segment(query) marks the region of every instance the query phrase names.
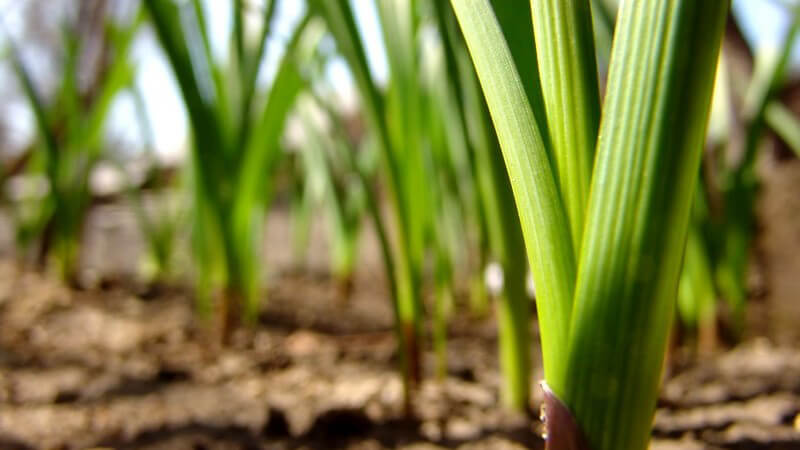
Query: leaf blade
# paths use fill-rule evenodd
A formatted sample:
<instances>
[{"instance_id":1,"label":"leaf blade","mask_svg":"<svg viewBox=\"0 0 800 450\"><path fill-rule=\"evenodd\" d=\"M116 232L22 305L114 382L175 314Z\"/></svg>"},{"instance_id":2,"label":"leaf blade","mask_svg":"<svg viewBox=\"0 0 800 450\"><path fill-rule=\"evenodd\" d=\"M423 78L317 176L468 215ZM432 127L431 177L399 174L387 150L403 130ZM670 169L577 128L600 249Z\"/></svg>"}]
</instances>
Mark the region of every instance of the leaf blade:
<instances>
[{"instance_id":1,"label":"leaf blade","mask_svg":"<svg viewBox=\"0 0 800 450\"><path fill-rule=\"evenodd\" d=\"M529 260L539 296L537 304L542 332L542 347L546 378L557 385L564 367L560 351L567 340L575 271L575 263L568 222L541 133L503 33L488 0L451 0L475 66L495 126L520 215Z\"/></svg>"},{"instance_id":2,"label":"leaf blade","mask_svg":"<svg viewBox=\"0 0 800 450\"><path fill-rule=\"evenodd\" d=\"M667 334L672 315L689 219L689 213L705 135L715 71L728 5L727 1L696 2L692 0L679 0L670 2L624 2L621 7L612 56L586 224L581 253L570 334L566 390L558 393L574 413L594 450L647 448Z\"/></svg>"}]
</instances>

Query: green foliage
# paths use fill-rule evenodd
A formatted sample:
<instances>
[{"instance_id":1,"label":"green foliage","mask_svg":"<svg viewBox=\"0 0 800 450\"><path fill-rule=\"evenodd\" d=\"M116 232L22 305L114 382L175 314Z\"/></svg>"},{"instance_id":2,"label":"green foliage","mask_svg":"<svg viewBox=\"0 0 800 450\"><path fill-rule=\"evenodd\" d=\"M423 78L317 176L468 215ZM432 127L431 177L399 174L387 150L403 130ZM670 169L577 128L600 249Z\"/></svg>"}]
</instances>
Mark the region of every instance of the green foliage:
<instances>
[{"instance_id":1,"label":"green foliage","mask_svg":"<svg viewBox=\"0 0 800 450\"><path fill-rule=\"evenodd\" d=\"M716 310L715 306L717 296L714 284L711 264L702 232L697 222L697 213L693 213L687 239L686 250L679 286L677 308L682 321L690 327L697 328L716 320Z\"/></svg>"},{"instance_id":2,"label":"green foliage","mask_svg":"<svg viewBox=\"0 0 800 450\"><path fill-rule=\"evenodd\" d=\"M109 22L96 38L100 41L90 43L82 31L72 26L63 26L63 76L53 99L49 101L44 98L23 61L17 44L10 40L10 54L12 63L33 112L38 133L42 140L35 144L35 153L27 167L29 176L43 175L46 185L44 195L35 195L22 201L15 213L18 243L25 248L38 236L41 256L52 255L62 279L75 283L79 254L79 244L86 212L91 202L89 177L103 150L102 134L112 101L131 81L134 70L128 59L129 49L141 22L141 14L137 14L131 23L122 25ZM90 76L93 84L89 90L82 88L79 81L82 68L82 56L86 46L96 44L111 55L109 62Z\"/></svg>"},{"instance_id":3,"label":"green foliage","mask_svg":"<svg viewBox=\"0 0 800 450\"><path fill-rule=\"evenodd\" d=\"M174 265L176 243L181 226L185 223L186 210L183 206L182 189L179 188L184 184L179 179L177 193L171 192L170 186L165 186L165 180L160 180L157 158L155 152L155 138L151 122L146 113L143 95L138 85L132 84L129 89L133 99L138 125L144 142L145 162L148 166L141 185L153 184L151 192L145 192L130 179L126 180L127 187L126 191L134 212L139 229L144 239L146 250L143 266L143 274L146 281L154 286L171 281L176 274ZM119 173L127 175L123 162L118 162Z\"/></svg>"},{"instance_id":4,"label":"green foliage","mask_svg":"<svg viewBox=\"0 0 800 450\"><path fill-rule=\"evenodd\" d=\"M565 361L559 349L567 339L576 266L569 224L539 125L536 121L522 81L516 69L516 64L491 5L485 0L470 2L457 0L452 2L484 92L503 154L519 212L529 259L539 298L547 300L537 302L542 338L542 348L547 380L553 378L549 373L561 373Z\"/></svg>"},{"instance_id":5,"label":"green foliage","mask_svg":"<svg viewBox=\"0 0 800 450\"><path fill-rule=\"evenodd\" d=\"M305 186L304 199L308 211L322 207L328 222L331 263L331 272L340 283L350 283L354 274L357 252L357 243L365 210L364 185L354 177L350 177L352 168L347 160L347 154L354 150L341 140L330 139L321 132L319 124L315 124L310 104L300 110L306 133L307 141L300 150L303 167L303 173Z\"/></svg>"},{"instance_id":6,"label":"green foliage","mask_svg":"<svg viewBox=\"0 0 800 450\"><path fill-rule=\"evenodd\" d=\"M677 1L638 7L628 3L622 4L615 38L593 180L577 286L569 346L569 365L563 398L574 411L595 448L645 448L661 370L662 357L675 298L692 197L709 110L716 63L728 5L725 1L701 3ZM597 377L588 381L588 373Z\"/></svg>"},{"instance_id":7,"label":"green foliage","mask_svg":"<svg viewBox=\"0 0 800 450\"><path fill-rule=\"evenodd\" d=\"M800 159L800 121L790 110L780 103L772 101L767 107L765 111L765 122L769 125Z\"/></svg>"},{"instance_id":8,"label":"green foliage","mask_svg":"<svg viewBox=\"0 0 800 450\"><path fill-rule=\"evenodd\" d=\"M397 288L394 294L406 379L413 380L419 364L416 358L423 315L421 296L426 284L426 260L431 264L433 334L439 374L446 372L446 349L447 323L454 301L454 287L461 265L456 263L473 258L472 249L464 243L475 243L479 251L477 267L471 265L467 278L478 279L487 263L498 260L504 269L505 288L500 297L499 308L505 404L522 409L528 403L530 364L528 354L530 306L525 291L526 266L519 221L497 142L476 78L450 6L443 0L427 3L399 0L375 2L386 48L390 78L385 90L373 80L350 3L345 0L311 2L315 10L325 19L340 51L349 65L361 95L362 107L369 129L381 151L392 220L391 247L383 253L394 270L389 277ZM513 48L513 56L531 76L521 89L544 111L535 63L535 48L521 44ZM532 38L531 18L501 4L510 37ZM423 40L426 25L435 25L441 40Z\"/></svg>"},{"instance_id":9,"label":"green foliage","mask_svg":"<svg viewBox=\"0 0 800 450\"><path fill-rule=\"evenodd\" d=\"M534 28L542 88L556 169L563 199L570 220L573 242L579 244L583 233L585 206L588 200L595 146L600 114L599 88L590 2L567 0L532 0L531 4ZM573 249L578 252L578 245Z\"/></svg>"},{"instance_id":10,"label":"green foliage","mask_svg":"<svg viewBox=\"0 0 800 450\"><path fill-rule=\"evenodd\" d=\"M767 112L778 89L782 86L786 73L790 56L800 30L800 10L796 6L793 11L793 21L775 57L771 58L764 53L756 54L756 65L752 79L744 96L742 119L745 127L744 150L740 158L733 159L728 155L724 156L720 187L725 209L718 220L716 235L721 237L718 245L718 259L715 265L715 279L723 298L730 303L735 326L740 333L743 324L744 307L747 294L747 271L749 262L750 248L755 230L755 202L759 184L756 172L757 155L766 129Z\"/></svg>"},{"instance_id":11,"label":"green foliage","mask_svg":"<svg viewBox=\"0 0 800 450\"><path fill-rule=\"evenodd\" d=\"M788 60L800 30L800 17L794 9L794 21L776 52L762 50L755 53L755 69L745 92L736 92L729 82L729 65L722 53L715 83L714 101L707 140L708 151L707 166L701 172L701 187L696 196L695 216L686 255L685 272L682 276L679 317L690 329L697 321L696 314L702 310L709 321L716 316L716 299L721 298L727 302L730 313L728 320L732 333L741 335L747 296L747 274L756 224L755 203L760 183L755 168L765 132L769 126L793 148L796 120L775 98L775 94L783 86ZM732 105L736 101L744 104L740 117L732 117ZM732 132L733 123L743 123L745 132L740 135ZM706 198L716 199L714 208L707 206ZM692 245L692 233L696 235L697 243ZM698 279L701 274L709 279ZM708 269L699 269L707 264Z\"/></svg>"},{"instance_id":12,"label":"green foliage","mask_svg":"<svg viewBox=\"0 0 800 450\"><path fill-rule=\"evenodd\" d=\"M271 176L280 158L280 139L286 118L303 83L298 68L298 46L312 47L315 43L301 41L307 18L294 29L269 90L263 92L258 85L258 71L265 52L274 5L271 1L265 9L257 42L245 42L242 4L233 9L234 24L230 39L235 50L233 58L225 64L215 60L210 47L208 25L203 6L199 0L177 4L170 0L146 0L145 3L159 39L176 76L189 117L193 136L191 159L194 203L193 212L193 245L197 269L198 297L207 301L222 287L221 313L225 322L238 320L236 311L243 306L245 316L252 318L256 312L259 278L259 259L262 246L264 212L268 202ZM223 340L227 328L223 324Z\"/></svg>"},{"instance_id":13,"label":"green foliage","mask_svg":"<svg viewBox=\"0 0 800 450\"><path fill-rule=\"evenodd\" d=\"M448 291L452 276L447 254L450 250L447 245L433 245L447 242L447 221L437 221L448 207L451 193L447 180L439 179L440 173L446 173L449 162L437 145L442 128L423 126L422 120L437 117L430 114L430 109L435 102L421 73L423 55L418 47L419 17L415 2L402 0L376 2L389 63L390 81L384 94L373 78L367 63L363 42L357 30L354 12L347 0L311 2L314 11L324 18L340 52L352 70L360 94L363 113L381 153L392 219L390 242L383 251L392 286L397 318L397 330L401 343L404 377L408 388L417 383L420 376L419 347L421 343L423 311L421 295L424 261L431 250L436 256L437 282L440 291ZM381 214L376 202L372 215L374 220Z\"/></svg>"},{"instance_id":14,"label":"green foliage","mask_svg":"<svg viewBox=\"0 0 800 450\"><path fill-rule=\"evenodd\" d=\"M533 2L542 12L535 24L546 113L552 145L546 141L528 96L509 45L525 45L507 40L497 11L486 1L452 0L493 119L520 214L529 258L536 285L546 381L572 411L593 449L646 448L667 335L675 299L692 198L709 109L716 61L729 2L623 2L618 20L588 202L573 208L587 174L584 154L591 155L592 130L597 122L594 67L589 2ZM585 211L582 241L575 242L569 231L580 238L581 218L573 209ZM574 103L569 102L565 92L578 96ZM578 153L560 158L560 151Z\"/></svg>"},{"instance_id":15,"label":"green foliage","mask_svg":"<svg viewBox=\"0 0 800 450\"><path fill-rule=\"evenodd\" d=\"M411 228L405 189L402 177L401 162L392 140L390 119L385 101L369 70L364 47L356 27L354 14L347 0L316 0L311 2L311 6L325 21L336 42L339 51L344 57L350 67L360 94L363 114L375 136L386 170L387 185L392 212L393 232L391 237L384 234L382 241L384 261L391 287L396 316L396 328L401 350L401 363L406 393L407 409L410 409L410 389L419 381L420 375L419 347L421 340L422 303L419 295L411 244ZM374 221L381 215L379 203L376 199L370 202Z\"/></svg>"},{"instance_id":16,"label":"green foliage","mask_svg":"<svg viewBox=\"0 0 800 450\"><path fill-rule=\"evenodd\" d=\"M457 303L459 281L479 279L488 264L502 266L503 287L490 293L496 302L504 404L525 410L530 396L530 303L525 291L528 263L535 282L546 384L571 410L593 449L645 449L648 441L667 336L675 306L689 324L712 321L717 296L726 298L739 316L747 294L744 282L754 227L755 159L766 127L772 127L796 152L800 145L796 118L775 100L800 23L797 17L776 60L761 61L745 98L746 140L742 157L735 161L727 155L731 124L726 69L719 54L729 0L622 2L618 11L603 0L431 0L376 0L390 77L385 87L373 78L351 0L310 0L308 12L287 38L269 87L259 81L277 1L266 2L256 31L247 29L244 0L231 0L230 56L222 60L212 52L208 17L202 0L144 0L143 4L177 80L193 132L188 173L193 258L200 311L212 312L216 300L225 340L234 322L257 314L265 218L284 156L281 138L291 112L298 112L303 144L290 154L292 216L298 254L303 250L317 210L325 215L328 226L332 274L345 283L353 277L364 216L374 223L393 302L407 401L421 376L423 337L429 318L439 376L446 376L448 323ZM20 203L17 213L20 241L52 233L53 249L66 277L73 276L82 221L90 201L88 174L102 153L102 127L114 94L130 85L134 70L125 58L143 14L131 25L106 30L116 58L89 100L79 90L81 34L65 32L65 76L52 101L42 98L13 45L12 60L34 112L41 139L27 169L46 178L50 187L43 199ZM367 136L353 136L325 87L325 35L329 33L354 76ZM158 275L168 273L182 212L153 215L133 185L129 193ZM709 158L722 167L718 185L697 177L706 136ZM609 50L607 91L601 108L598 62ZM717 193L725 207L720 212L707 200ZM432 292L428 316L423 298ZM716 73L717 98L711 106ZM378 154L378 165L364 162Z\"/></svg>"},{"instance_id":17,"label":"green foliage","mask_svg":"<svg viewBox=\"0 0 800 450\"><path fill-rule=\"evenodd\" d=\"M473 221L478 225L483 247L483 263L478 270L479 277L489 258L498 261L503 270L505 284L498 307L500 358L504 381L503 400L506 405L518 409L527 408L530 388L529 328L530 307L525 288L526 264L523 239L516 207L513 202L513 195L491 120L464 42L458 30L454 13L447 2L437 0L437 22L442 38L446 67L446 79L437 91L441 93L443 107L450 108L441 114L453 124L448 128L450 145L467 151L467 174L459 176L460 185L465 185L465 180L474 180L474 194L465 193L463 203L468 204L470 195L474 196L476 204ZM483 280L472 295L479 299Z\"/></svg>"}]
</instances>

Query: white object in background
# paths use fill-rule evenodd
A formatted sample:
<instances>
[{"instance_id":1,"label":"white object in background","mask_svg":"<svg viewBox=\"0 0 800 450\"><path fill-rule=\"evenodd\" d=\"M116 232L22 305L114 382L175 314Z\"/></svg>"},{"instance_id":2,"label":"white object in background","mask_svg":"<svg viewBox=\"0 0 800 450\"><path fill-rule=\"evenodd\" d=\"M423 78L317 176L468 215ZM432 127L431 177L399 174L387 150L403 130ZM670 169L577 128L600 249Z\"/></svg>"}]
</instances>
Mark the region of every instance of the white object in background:
<instances>
[{"instance_id":1,"label":"white object in background","mask_svg":"<svg viewBox=\"0 0 800 450\"><path fill-rule=\"evenodd\" d=\"M490 262L486 267L484 273L484 282L490 295L494 296L498 295L502 292L504 284L504 275L502 266L496 262Z\"/></svg>"}]
</instances>

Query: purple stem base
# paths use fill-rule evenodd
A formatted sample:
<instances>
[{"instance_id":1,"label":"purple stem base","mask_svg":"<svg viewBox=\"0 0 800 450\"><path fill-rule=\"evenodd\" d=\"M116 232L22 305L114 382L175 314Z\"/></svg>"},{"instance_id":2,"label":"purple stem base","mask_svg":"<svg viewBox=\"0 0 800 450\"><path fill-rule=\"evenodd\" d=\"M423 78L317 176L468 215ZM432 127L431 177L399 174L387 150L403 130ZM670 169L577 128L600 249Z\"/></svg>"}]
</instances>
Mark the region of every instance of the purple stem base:
<instances>
[{"instance_id":1,"label":"purple stem base","mask_svg":"<svg viewBox=\"0 0 800 450\"><path fill-rule=\"evenodd\" d=\"M544 392L544 401L542 405L541 417L545 425L546 433L545 437L546 445L546 450L590 450L588 443L569 409L556 395L547 385L546 382L542 382L541 386Z\"/></svg>"}]
</instances>

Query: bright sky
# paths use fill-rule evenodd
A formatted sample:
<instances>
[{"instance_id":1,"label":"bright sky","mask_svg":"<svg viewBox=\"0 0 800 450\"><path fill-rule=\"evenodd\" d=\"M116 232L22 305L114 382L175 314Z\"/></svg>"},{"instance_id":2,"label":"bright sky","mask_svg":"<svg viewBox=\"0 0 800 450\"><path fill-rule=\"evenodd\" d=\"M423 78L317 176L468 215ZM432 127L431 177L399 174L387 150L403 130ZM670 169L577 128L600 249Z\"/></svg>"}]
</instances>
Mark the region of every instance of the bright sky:
<instances>
[{"instance_id":1,"label":"bright sky","mask_svg":"<svg viewBox=\"0 0 800 450\"><path fill-rule=\"evenodd\" d=\"M187 143L187 119L174 79L152 32L148 30L140 35L134 47L133 56L138 65L137 82L144 94L147 112L151 120L156 140L156 151L163 159L170 160L181 157ZM742 29L756 47L776 47L787 28L790 19L775 0L734 0L734 11L741 20ZM388 71L381 33L373 0L350 0L357 17L358 25L364 41L373 75L380 83L385 83ZM301 0L281 0L274 20L275 38L268 43L267 56L263 64L260 81L266 85L270 82L282 52L282 42L305 11L305 2ZM108 136L124 145L139 146L141 141L132 100L126 96L121 96L114 105L108 131ZM209 11L212 45L216 54L221 58L227 54L227 42L231 19L229 1L205 0ZM356 97L351 77L345 63L340 59L335 59L327 70L328 77L346 103L352 103ZM24 103L17 102L10 105L14 116L19 118L19 139L30 138L34 132L29 111L25 111ZM14 14L14 4L25 0L0 0L0 11L4 12L6 25L12 34L18 27L19 16ZM800 45L795 53L795 68L800 64Z\"/></svg>"}]
</instances>

